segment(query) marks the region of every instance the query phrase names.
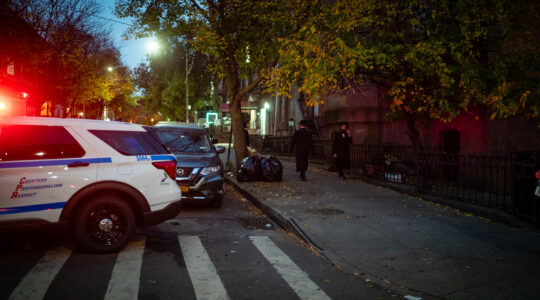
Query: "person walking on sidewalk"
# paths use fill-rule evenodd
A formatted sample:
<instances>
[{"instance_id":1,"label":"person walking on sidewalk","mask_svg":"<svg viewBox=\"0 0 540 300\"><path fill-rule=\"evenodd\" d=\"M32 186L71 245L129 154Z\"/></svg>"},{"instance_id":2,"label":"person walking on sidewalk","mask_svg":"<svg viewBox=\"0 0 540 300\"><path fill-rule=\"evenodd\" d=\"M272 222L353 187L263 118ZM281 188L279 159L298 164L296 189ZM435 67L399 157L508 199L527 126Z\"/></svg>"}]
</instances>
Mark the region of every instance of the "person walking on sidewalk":
<instances>
[{"instance_id":1,"label":"person walking on sidewalk","mask_svg":"<svg viewBox=\"0 0 540 300\"><path fill-rule=\"evenodd\" d=\"M344 169L350 169L350 160L349 145L352 144L352 138L350 137L349 126L347 122L343 121L339 123L340 128L339 132L334 132L333 136L332 147L332 153L335 160L337 170L340 178L346 179L343 172Z\"/></svg>"},{"instance_id":2,"label":"person walking on sidewalk","mask_svg":"<svg viewBox=\"0 0 540 300\"><path fill-rule=\"evenodd\" d=\"M290 153L295 149L296 163L296 171L300 173L300 177L302 181L306 181L305 171L307 170L308 166L308 159L310 151L314 149L313 142L312 133L306 129L307 127L307 123L305 120L301 120L299 123L300 130L295 131L290 147Z\"/></svg>"}]
</instances>

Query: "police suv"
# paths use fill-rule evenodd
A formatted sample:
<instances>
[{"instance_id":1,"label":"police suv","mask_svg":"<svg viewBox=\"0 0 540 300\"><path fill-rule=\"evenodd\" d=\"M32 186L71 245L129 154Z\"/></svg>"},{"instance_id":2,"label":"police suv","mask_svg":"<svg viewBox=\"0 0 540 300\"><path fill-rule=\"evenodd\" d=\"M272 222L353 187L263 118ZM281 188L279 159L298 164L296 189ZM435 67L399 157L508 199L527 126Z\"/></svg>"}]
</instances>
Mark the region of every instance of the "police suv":
<instances>
[{"instance_id":1,"label":"police suv","mask_svg":"<svg viewBox=\"0 0 540 300\"><path fill-rule=\"evenodd\" d=\"M176 160L158 140L153 128L120 122L110 122L93 120L24 117L0 118L0 236L7 236L36 229L62 230L71 233L79 245L91 252L104 253L115 252L121 249L129 242L136 227L153 225L176 216L181 208L181 192L175 181Z\"/></svg>"}]
</instances>

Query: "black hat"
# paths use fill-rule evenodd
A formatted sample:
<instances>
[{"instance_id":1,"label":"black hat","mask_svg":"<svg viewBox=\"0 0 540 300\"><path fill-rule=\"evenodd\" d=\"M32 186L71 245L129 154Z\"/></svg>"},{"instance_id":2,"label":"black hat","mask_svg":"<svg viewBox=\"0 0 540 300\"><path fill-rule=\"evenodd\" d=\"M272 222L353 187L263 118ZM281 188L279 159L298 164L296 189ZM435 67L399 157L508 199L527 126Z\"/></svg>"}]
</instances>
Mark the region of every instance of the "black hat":
<instances>
[{"instance_id":1,"label":"black hat","mask_svg":"<svg viewBox=\"0 0 540 300\"><path fill-rule=\"evenodd\" d=\"M338 126L341 127L343 125L345 125L347 129L349 128L349 124L345 121L342 121L338 123Z\"/></svg>"},{"instance_id":2,"label":"black hat","mask_svg":"<svg viewBox=\"0 0 540 300\"><path fill-rule=\"evenodd\" d=\"M305 120L300 120L299 125L302 126L307 127L308 126L308 122Z\"/></svg>"}]
</instances>

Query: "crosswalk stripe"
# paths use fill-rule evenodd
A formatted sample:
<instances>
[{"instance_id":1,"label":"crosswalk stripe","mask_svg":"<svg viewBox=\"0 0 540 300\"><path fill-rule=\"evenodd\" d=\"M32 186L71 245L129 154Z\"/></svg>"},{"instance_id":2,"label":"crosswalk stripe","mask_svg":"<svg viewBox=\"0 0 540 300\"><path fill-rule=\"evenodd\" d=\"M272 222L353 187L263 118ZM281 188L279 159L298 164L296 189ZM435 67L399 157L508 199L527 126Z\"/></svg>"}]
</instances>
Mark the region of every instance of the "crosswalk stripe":
<instances>
[{"instance_id":1,"label":"crosswalk stripe","mask_svg":"<svg viewBox=\"0 0 540 300\"><path fill-rule=\"evenodd\" d=\"M60 269L71 254L71 250L59 246L58 248L48 251L30 271L17 286L9 297L10 300L21 299L42 299L51 283Z\"/></svg>"},{"instance_id":2,"label":"crosswalk stripe","mask_svg":"<svg viewBox=\"0 0 540 300\"><path fill-rule=\"evenodd\" d=\"M300 299L330 299L326 293L319 288L309 277L306 273L299 268L293 261L266 236L249 236L252 242L269 262L270 262L282 277L296 293Z\"/></svg>"},{"instance_id":3,"label":"crosswalk stripe","mask_svg":"<svg viewBox=\"0 0 540 300\"><path fill-rule=\"evenodd\" d=\"M104 299L106 300L127 299L137 299L139 290L140 274L144 251L146 238L137 236L136 241L130 243L119 253L115 264L112 273Z\"/></svg>"},{"instance_id":4,"label":"crosswalk stripe","mask_svg":"<svg viewBox=\"0 0 540 300\"><path fill-rule=\"evenodd\" d=\"M198 236L178 236L178 237L185 263L195 291L196 298L200 300L203 299L230 299L221 280L214 266L200 240Z\"/></svg>"}]
</instances>

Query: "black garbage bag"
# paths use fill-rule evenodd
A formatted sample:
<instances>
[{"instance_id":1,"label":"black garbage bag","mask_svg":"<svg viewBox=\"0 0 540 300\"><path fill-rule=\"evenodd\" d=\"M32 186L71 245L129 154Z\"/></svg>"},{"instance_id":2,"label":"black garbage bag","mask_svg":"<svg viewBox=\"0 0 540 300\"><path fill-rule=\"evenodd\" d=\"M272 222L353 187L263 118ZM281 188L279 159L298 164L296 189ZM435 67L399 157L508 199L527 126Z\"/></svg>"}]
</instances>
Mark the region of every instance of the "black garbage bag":
<instances>
[{"instance_id":1,"label":"black garbage bag","mask_svg":"<svg viewBox=\"0 0 540 300\"><path fill-rule=\"evenodd\" d=\"M281 181L282 179L283 170L281 162L275 157L271 156L268 158L263 158L260 165L261 165L261 179L264 181L270 181L268 182L277 181Z\"/></svg>"},{"instance_id":2,"label":"black garbage bag","mask_svg":"<svg viewBox=\"0 0 540 300\"><path fill-rule=\"evenodd\" d=\"M261 174L261 169L260 164L262 159L258 156L248 156L241 161L241 167L239 170L237 177L238 181L256 181L260 180Z\"/></svg>"}]
</instances>

